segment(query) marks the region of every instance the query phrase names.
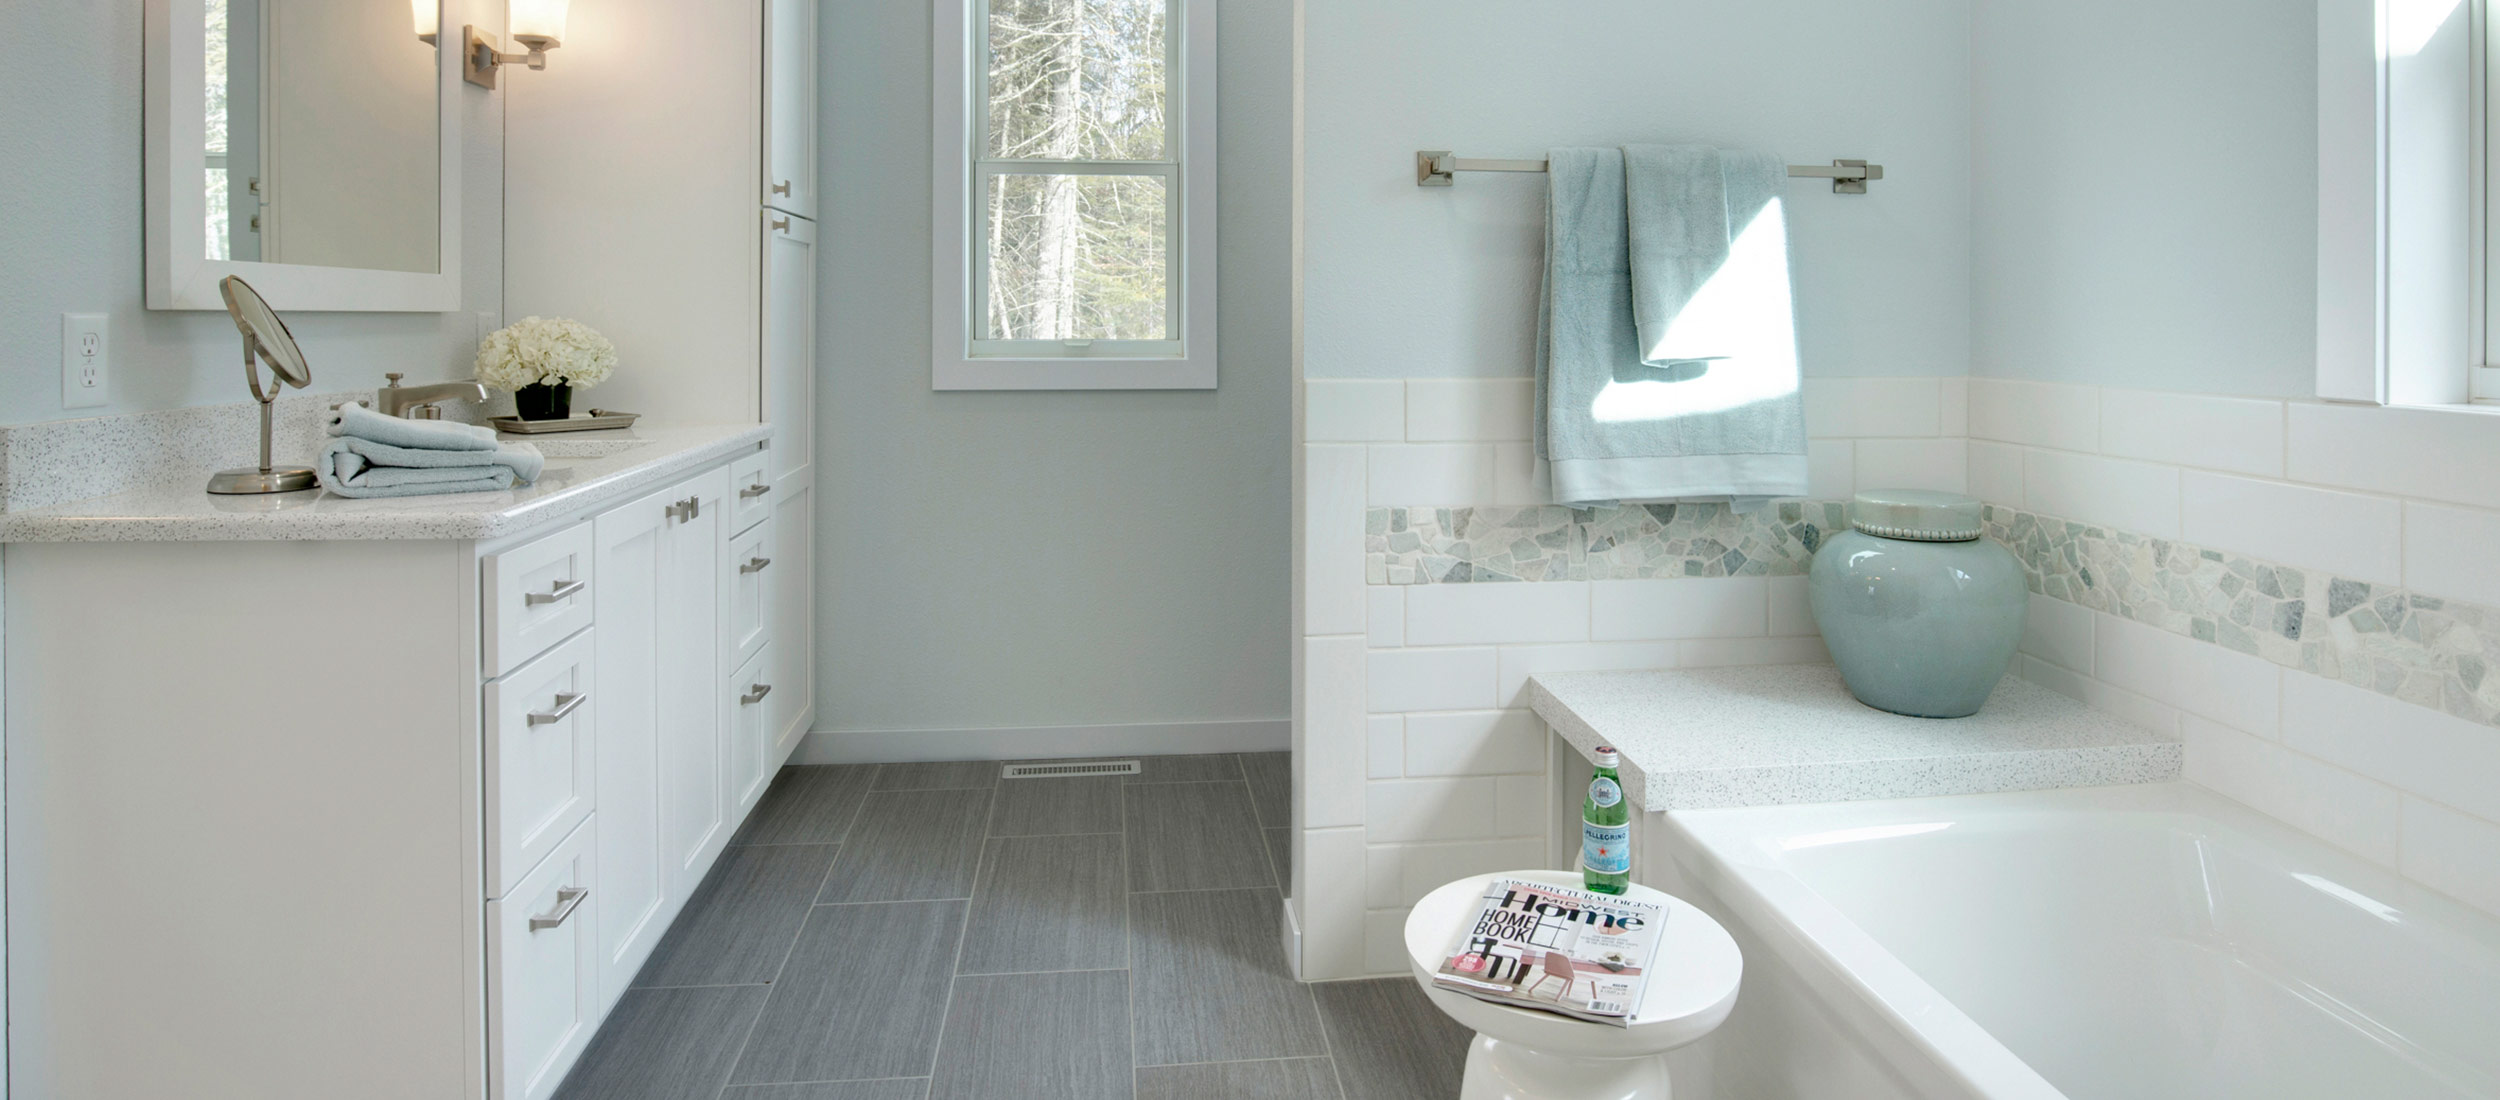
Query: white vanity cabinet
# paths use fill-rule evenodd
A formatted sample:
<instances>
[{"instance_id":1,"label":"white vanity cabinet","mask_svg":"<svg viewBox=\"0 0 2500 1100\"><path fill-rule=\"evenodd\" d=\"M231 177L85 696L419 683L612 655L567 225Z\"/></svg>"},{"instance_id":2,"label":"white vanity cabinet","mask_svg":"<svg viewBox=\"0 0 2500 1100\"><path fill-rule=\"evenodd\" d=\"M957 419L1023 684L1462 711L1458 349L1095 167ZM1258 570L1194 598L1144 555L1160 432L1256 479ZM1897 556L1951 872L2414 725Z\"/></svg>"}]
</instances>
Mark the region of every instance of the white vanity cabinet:
<instances>
[{"instance_id":1,"label":"white vanity cabinet","mask_svg":"<svg viewBox=\"0 0 2500 1100\"><path fill-rule=\"evenodd\" d=\"M779 635L784 512L752 504L778 496L758 427L669 472L501 537L9 543L5 571L8 632L41 644L11 647L7 669L11 835L12 910L13 982L14 1079L28 1096L450 1097L539 1100L553 1093L797 741L786 735L781 653L807 643ZM339 521L432 522L421 506L401 515L384 506ZM775 486L740 508L739 487Z\"/></svg>"}]
</instances>

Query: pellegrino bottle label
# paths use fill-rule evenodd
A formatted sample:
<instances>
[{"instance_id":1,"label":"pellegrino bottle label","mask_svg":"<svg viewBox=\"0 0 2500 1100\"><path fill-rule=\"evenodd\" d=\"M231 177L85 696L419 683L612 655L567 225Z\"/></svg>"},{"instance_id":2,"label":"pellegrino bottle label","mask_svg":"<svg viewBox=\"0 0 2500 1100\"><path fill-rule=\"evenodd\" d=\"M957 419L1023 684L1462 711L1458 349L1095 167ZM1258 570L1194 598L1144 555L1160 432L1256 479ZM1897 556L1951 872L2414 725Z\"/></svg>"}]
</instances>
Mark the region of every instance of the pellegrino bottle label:
<instances>
[{"instance_id":1,"label":"pellegrino bottle label","mask_svg":"<svg viewBox=\"0 0 2500 1100\"><path fill-rule=\"evenodd\" d=\"M1630 866L1629 838L1630 828L1628 823L1604 824L1584 820L1584 841L1583 861L1587 870L1601 874L1627 874Z\"/></svg>"}]
</instances>

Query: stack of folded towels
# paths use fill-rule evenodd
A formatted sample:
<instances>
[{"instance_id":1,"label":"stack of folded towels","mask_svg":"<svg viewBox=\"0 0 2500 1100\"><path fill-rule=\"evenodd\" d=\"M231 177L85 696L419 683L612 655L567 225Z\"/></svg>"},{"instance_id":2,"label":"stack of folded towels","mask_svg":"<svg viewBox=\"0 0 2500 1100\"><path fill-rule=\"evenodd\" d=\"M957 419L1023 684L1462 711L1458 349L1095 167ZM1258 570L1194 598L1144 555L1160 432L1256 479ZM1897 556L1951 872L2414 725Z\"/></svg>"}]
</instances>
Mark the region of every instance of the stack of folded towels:
<instances>
[{"instance_id":1,"label":"stack of folded towels","mask_svg":"<svg viewBox=\"0 0 2500 1100\"><path fill-rule=\"evenodd\" d=\"M346 497L390 497L506 490L534 482L545 464L540 451L525 443L503 443L490 428L445 421L412 420L385 416L361 404L342 404L327 421L330 438L315 466L320 482L331 493Z\"/></svg>"}]
</instances>

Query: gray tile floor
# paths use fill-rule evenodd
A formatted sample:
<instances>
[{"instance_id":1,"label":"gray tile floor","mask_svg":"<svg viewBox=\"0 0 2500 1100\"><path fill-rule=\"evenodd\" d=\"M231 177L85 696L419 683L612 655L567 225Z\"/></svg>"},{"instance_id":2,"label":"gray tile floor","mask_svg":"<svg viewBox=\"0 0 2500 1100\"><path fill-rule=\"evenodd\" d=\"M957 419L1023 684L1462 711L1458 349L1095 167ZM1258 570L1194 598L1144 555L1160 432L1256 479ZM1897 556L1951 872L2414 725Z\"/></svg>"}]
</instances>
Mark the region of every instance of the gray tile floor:
<instances>
[{"instance_id":1,"label":"gray tile floor","mask_svg":"<svg viewBox=\"0 0 2500 1100\"><path fill-rule=\"evenodd\" d=\"M1287 881L1288 756L1280 753L1146 758L1140 776L1000 781L996 762L786 768L647 962L558 1094L561 1100L1449 1100L1457 1094L1468 1034L1434 1009L1408 979L1305 985L1292 980L1279 946L1280 884Z\"/></svg>"}]
</instances>

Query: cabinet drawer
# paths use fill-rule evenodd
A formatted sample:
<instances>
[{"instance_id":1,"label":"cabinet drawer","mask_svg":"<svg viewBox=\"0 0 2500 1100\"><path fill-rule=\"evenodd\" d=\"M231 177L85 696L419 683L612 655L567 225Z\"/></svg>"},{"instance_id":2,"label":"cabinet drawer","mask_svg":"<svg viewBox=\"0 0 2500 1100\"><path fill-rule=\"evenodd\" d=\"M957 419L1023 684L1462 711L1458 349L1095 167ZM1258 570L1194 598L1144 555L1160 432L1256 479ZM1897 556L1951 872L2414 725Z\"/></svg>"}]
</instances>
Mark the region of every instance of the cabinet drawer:
<instances>
[{"instance_id":1,"label":"cabinet drawer","mask_svg":"<svg viewBox=\"0 0 2500 1100\"><path fill-rule=\"evenodd\" d=\"M773 490L768 471L769 457L766 452L759 451L734 461L730 467L730 478L733 495L732 512L729 528L733 533L742 532L771 513L770 495Z\"/></svg>"},{"instance_id":2,"label":"cabinet drawer","mask_svg":"<svg viewBox=\"0 0 2500 1100\"><path fill-rule=\"evenodd\" d=\"M766 701L775 694L771 648L765 646L731 676L727 686L731 711L727 724L729 771L734 810L741 817L756 803L768 786L776 760L771 751L774 733L769 719L778 709Z\"/></svg>"},{"instance_id":3,"label":"cabinet drawer","mask_svg":"<svg viewBox=\"0 0 2500 1100\"><path fill-rule=\"evenodd\" d=\"M592 622L592 527L581 522L516 548L485 556L482 564L483 632L483 673L488 679L498 676Z\"/></svg>"},{"instance_id":4,"label":"cabinet drawer","mask_svg":"<svg viewBox=\"0 0 2500 1100\"><path fill-rule=\"evenodd\" d=\"M775 561L774 523L767 520L732 538L726 565L729 570L729 605L726 615L729 626L730 651L726 663L734 667L746 664L769 641L775 582L784 567Z\"/></svg>"},{"instance_id":5,"label":"cabinet drawer","mask_svg":"<svg viewBox=\"0 0 2500 1100\"><path fill-rule=\"evenodd\" d=\"M487 896L503 896L519 877L537 865L595 809L595 724L591 691L594 632L587 629L484 687Z\"/></svg>"},{"instance_id":6,"label":"cabinet drawer","mask_svg":"<svg viewBox=\"0 0 2500 1100\"><path fill-rule=\"evenodd\" d=\"M488 1023L491 1096L498 1100L540 1100L553 1094L594 1033L601 1013L596 966L595 825L585 821L505 897L488 903Z\"/></svg>"}]
</instances>

